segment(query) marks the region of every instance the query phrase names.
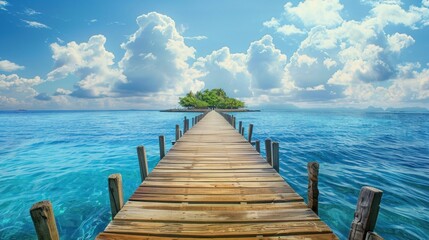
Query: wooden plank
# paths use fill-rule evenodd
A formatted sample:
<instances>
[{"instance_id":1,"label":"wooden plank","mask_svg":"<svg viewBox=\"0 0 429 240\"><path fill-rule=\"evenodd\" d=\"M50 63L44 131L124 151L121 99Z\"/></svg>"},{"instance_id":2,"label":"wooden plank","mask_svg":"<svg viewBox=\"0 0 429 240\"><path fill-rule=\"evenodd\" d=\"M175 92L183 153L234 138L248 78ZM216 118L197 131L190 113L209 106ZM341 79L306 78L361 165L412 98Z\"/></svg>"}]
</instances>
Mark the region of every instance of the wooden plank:
<instances>
[{"instance_id":1,"label":"wooden plank","mask_svg":"<svg viewBox=\"0 0 429 240\"><path fill-rule=\"evenodd\" d=\"M237 169L239 170L233 169L224 169L204 170L192 169L187 170L179 169L163 169L157 168L156 171L152 172L151 174L155 173L154 172L158 173L163 172L169 173L173 172L182 173L261 173L265 172L266 173L273 173L275 170L271 168L261 169Z\"/></svg>"},{"instance_id":2,"label":"wooden plank","mask_svg":"<svg viewBox=\"0 0 429 240\"><path fill-rule=\"evenodd\" d=\"M250 175L253 177L274 177L278 178L282 180L282 178L278 176L279 175L272 172L257 172L252 174L246 173L231 173L225 172L211 173L213 172L205 173L200 173L191 171L185 172L161 172L155 171L150 174L150 177L193 177L197 178L201 177L214 178L220 178L241 177L249 177Z\"/></svg>"},{"instance_id":3,"label":"wooden plank","mask_svg":"<svg viewBox=\"0 0 429 240\"><path fill-rule=\"evenodd\" d=\"M187 195L223 195L242 194L246 195L253 194L263 194L286 193L293 193L294 191L290 188L281 187L273 188L172 188L166 187L162 188L156 187L140 187L134 192L140 194L158 194L165 195L163 194L173 195L177 194L182 195L180 194Z\"/></svg>"},{"instance_id":4,"label":"wooden plank","mask_svg":"<svg viewBox=\"0 0 429 240\"><path fill-rule=\"evenodd\" d=\"M271 177L223 177L225 178L220 177L216 177L212 178L208 177L204 178L205 177L192 177L188 178L184 177L152 177L150 176L146 179L149 181L158 181L179 182L275 182L277 181L282 183L283 179L277 176Z\"/></svg>"},{"instance_id":5,"label":"wooden plank","mask_svg":"<svg viewBox=\"0 0 429 240\"><path fill-rule=\"evenodd\" d=\"M147 180L142 183L141 186L164 187L176 187L199 188L255 188L278 187L290 187L286 183L282 182L218 182L220 183L214 182L171 182L149 181Z\"/></svg>"},{"instance_id":6,"label":"wooden plank","mask_svg":"<svg viewBox=\"0 0 429 240\"><path fill-rule=\"evenodd\" d=\"M219 223L212 224L208 223L197 224L193 223L170 223L144 222L120 220L113 220L107 227L105 232L116 233L141 234L170 237L178 237L182 236L187 237L233 237L237 236L241 237L262 235L267 236L288 235L299 234L322 233L330 233L331 231L327 225L320 221L286 222L264 223L229 223L225 224Z\"/></svg>"},{"instance_id":7,"label":"wooden plank","mask_svg":"<svg viewBox=\"0 0 429 240\"><path fill-rule=\"evenodd\" d=\"M317 215L309 209L285 209L274 211L269 210L249 211L174 211L170 211L135 208L137 207L126 206L121 212L116 215L115 220L140 221L174 222L185 223L235 223L239 222L244 223L246 222L251 223L255 222L259 223L266 222L276 222L311 221L319 221Z\"/></svg>"},{"instance_id":8,"label":"wooden plank","mask_svg":"<svg viewBox=\"0 0 429 240\"><path fill-rule=\"evenodd\" d=\"M222 240L277 240L285 239L283 240L333 240L338 239L334 234L330 233L323 233L321 234L302 235L288 236L262 237L248 237L218 238L200 238L180 237L176 237L173 239L184 240L207 240L211 239ZM171 237L166 237L135 235L122 234L110 233L103 233L98 234L97 239L102 240L171 240Z\"/></svg>"},{"instance_id":9,"label":"wooden plank","mask_svg":"<svg viewBox=\"0 0 429 240\"><path fill-rule=\"evenodd\" d=\"M230 203L235 202L241 203L239 202L264 202L268 203L275 202L280 202L303 201L302 197L295 193L288 193L266 194L258 194L246 195L242 194L238 195L228 195L226 194L221 196L215 195L168 195L150 194L146 194L134 193L130 198L130 200L135 201L148 201L171 202L196 202L201 203L205 202L212 203L222 203L226 202Z\"/></svg>"},{"instance_id":10,"label":"wooden plank","mask_svg":"<svg viewBox=\"0 0 429 240\"><path fill-rule=\"evenodd\" d=\"M227 203L223 204L212 204L208 203L198 204L169 203L163 202L150 202L132 201L128 201L126 206L131 206L140 208L145 209L159 209L167 211L173 210L190 211L240 211L263 210L270 210L275 211L279 209L302 208L308 208L304 202L280 202L267 204L267 203L241 204L231 204Z\"/></svg>"}]
</instances>

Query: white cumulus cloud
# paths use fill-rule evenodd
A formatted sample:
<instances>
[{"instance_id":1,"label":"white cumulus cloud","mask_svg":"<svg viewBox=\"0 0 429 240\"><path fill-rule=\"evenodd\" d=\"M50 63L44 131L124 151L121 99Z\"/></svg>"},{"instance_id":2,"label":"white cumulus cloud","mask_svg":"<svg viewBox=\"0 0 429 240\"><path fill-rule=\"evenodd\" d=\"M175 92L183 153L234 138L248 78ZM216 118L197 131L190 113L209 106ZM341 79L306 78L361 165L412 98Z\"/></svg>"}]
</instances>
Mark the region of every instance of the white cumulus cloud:
<instances>
[{"instance_id":1,"label":"white cumulus cloud","mask_svg":"<svg viewBox=\"0 0 429 240\"><path fill-rule=\"evenodd\" d=\"M12 62L7 60L1 60L0 63L0 71L10 72L24 69L25 67Z\"/></svg>"},{"instance_id":2,"label":"white cumulus cloud","mask_svg":"<svg viewBox=\"0 0 429 240\"><path fill-rule=\"evenodd\" d=\"M415 43L415 40L410 36L406 34L399 33L395 33L395 34L387 36L387 39L389 48L392 52L396 52L398 53L402 50L400 49L406 48Z\"/></svg>"},{"instance_id":3,"label":"white cumulus cloud","mask_svg":"<svg viewBox=\"0 0 429 240\"><path fill-rule=\"evenodd\" d=\"M247 69L246 54L240 53L231 53L228 47L224 47L204 57L199 57L192 67L201 75L197 78L205 83L205 88L209 89L216 88L221 88L225 90L229 96L236 97L247 97L251 96L250 81L250 75Z\"/></svg>"},{"instance_id":4,"label":"white cumulus cloud","mask_svg":"<svg viewBox=\"0 0 429 240\"><path fill-rule=\"evenodd\" d=\"M96 35L91 37L88 41L79 44L75 42L69 42L67 45L63 46L56 43L51 44L51 48L53 52L53 58L55 62L55 69L50 72L47 79L51 81L64 78L70 75L78 76L79 80L75 85L75 90L70 94L73 96L83 98L94 98L112 96L112 86L118 81L124 80L124 76L122 75L121 71L114 67L114 55L105 49L106 38L102 35Z\"/></svg>"},{"instance_id":5,"label":"white cumulus cloud","mask_svg":"<svg viewBox=\"0 0 429 240\"><path fill-rule=\"evenodd\" d=\"M291 2L286 3L284 7L286 12L289 16L299 18L305 26L310 27L321 25L323 26L332 27L336 26L342 23L343 19L340 14L341 10L343 9L343 5L337 0L308 0L300 2L295 8Z\"/></svg>"},{"instance_id":6,"label":"white cumulus cloud","mask_svg":"<svg viewBox=\"0 0 429 240\"><path fill-rule=\"evenodd\" d=\"M272 17L269 21L265 21L263 24L263 26L270 28L276 28L280 26L280 24L279 20L273 17L273 19Z\"/></svg>"},{"instance_id":7,"label":"white cumulus cloud","mask_svg":"<svg viewBox=\"0 0 429 240\"><path fill-rule=\"evenodd\" d=\"M285 79L285 75L284 68L286 64L287 60L287 56L280 51L280 50L276 48L273 42L273 38L269 35L265 35L262 39L251 43L249 48L247 51L247 64L248 70L252 77L251 85L253 89L269 90L274 88L278 88L282 87L283 82Z\"/></svg>"},{"instance_id":8,"label":"white cumulus cloud","mask_svg":"<svg viewBox=\"0 0 429 240\"><path fill-rule=\"evenodd\" d=\"M277 28L277 32L278 32L286 36L297 34L302 34L306 33L302 30L298 28L294 25L284 25Z\"/></svg>"},{"instance_id":9,"label":"white cumulus cloud","mask_svg":"<svg viewBox=\"0 0 429 240\"><path fill-rule=\"evenodd\" d=\"M184 37L177 31L174 20L167 16L154 12L142 15L137 18L138 30L130 36L127 42L122 44L122 48L126 51L124 56L118 64L126 76L126 81L120 82L115 86L115 91L124 96L137 95L142 95L159 92L174 92L178 94L192 90L198 90L203 87L203 83L193 79L192 72L187 61L195 57L195 49L186 45L184 41Z\"/></svg>"},{"instance_id":10,"label":"white cumulus cloud","mask_svg":"<svg viewBox=\"0 0 429 240\"><path fill-rule=\"evenodd\" d=\"M16 74L12 74L8 75L0 74L0 105L3 105L2 108L13 108L18 105L27 104L31 103L31 100L39 93L33 88L38 85L44 82L41 78L37 76L33 78L27 78L21 77Z\"/></svg>"}]
</instances>

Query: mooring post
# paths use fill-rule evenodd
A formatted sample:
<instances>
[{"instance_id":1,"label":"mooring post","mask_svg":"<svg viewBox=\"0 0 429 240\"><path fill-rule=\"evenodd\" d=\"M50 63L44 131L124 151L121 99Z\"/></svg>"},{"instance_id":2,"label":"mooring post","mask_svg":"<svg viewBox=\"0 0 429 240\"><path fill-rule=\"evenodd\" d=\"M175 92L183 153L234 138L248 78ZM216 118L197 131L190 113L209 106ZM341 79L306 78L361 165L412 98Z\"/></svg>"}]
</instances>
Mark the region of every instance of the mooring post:
<instances>
[{"instance_id":1,"label":"mooring post","mask_svg":"<svg viewBox=\"0 0 429 240\"><path fill-rule=\"evenodd\" d=\"M256 151L260 153L260 140L256 140L255 143L255 147Z\"/></svg>"},{"instance_id":2,"label":"mooring post","mask_svg":"<svg viewBox=\"0 0 429 240\"><path fill-rule=\"evenodd\" d=\"M280 165L279 160L279 143L277 142L272 142L272 165L275 170L279 173L280 172L279 165Z\"/></svg>"},{"instance_id":3,"label":"mooring post","mask_svg":"<svg viewBox=\"0 0 429 240\"><path fill-rule=\"evenodd\" d=\"M44 201L38 202L33 205L30 210L30 214L39 240L59 240L59 236L56 224L52 205L50 201L46 200Z\"/></svg>"},{"instance_id":4,"label":"mooring post","mask_svg":"<svg viewBox=\"0 0 429 240\"><path fill-rule=\"evenodd\" d=\"M272 149L271 138L270 140L269 138L265 140L265 146L266 156L266 160L271 166L272 164L272 157L271 159L272 155L271 156L272 152Z\"/></svg>"},{"instance_id":5,"label":"mooring post","mask_svg":"<svg viewBox=\"0 0 429 240\"><path fill-rule=\"evenodd\" d=\"M184 124L183 130L183 134L186 133L187 129L186 128L186 124L187 120L186 122L187 119L185 115L184 120L183 126Z\"/></svg>"},{"instance_id":6,"label":"mooring post","mask_svg":"<svg viewBox=\"0 0 429 240\"><path fill-rule=\"evenodd\" d=\"M318 162L310 162L307 164L308 176L308 204L307 202L308 207L312 209L314 213L318 214L318 199L319 195L318 184L318 180L319 166Z\"/></svg>"},{"instance_id":7,"label":"mooring post","mask_svg":"<svg viewBox=\"0 0 429 240\"><path fill-rule=\"evenodd\" d=\"M351 240L365 240L368 232L374 232L379 210L379 205L381 201L382 191L378 189L371 187L366 186L361 189L357 204L356 210L354 214L354 219L351 225L351 228L348 239Z\"/></svg>"},{"instance_id":8,"label":"mooring post","mask_svg":"<svg viewBox=\"0 0 429 240\"><path fill-rule=\"evenodd\" d=\"M253 131L253 124L249 124L248 135L248 139L249 143L251 143Z\"/></svg>"},{"instance_id":9,"label":"mooring post","mask_svg":"<svg viewBox=\"0 0 429 240\"><path fill-rule=\"evenodd\" d=\"M165 157L165 138L162 134L160 137L159 135L159 142L160 156L160 160L163 159L164 155Z\"/></svg>"},{"instance_id":10,"label":"mooring post","mask_svg":"<svg viewBox=\"0 0 429 240\"><path fill-rule=\"evenodd\" d=\"M244 134L245 128L243 127L242 126L241 135L244 136Z\"/></svg>"},{"instance_id":11,"label":"mooring post","mask_svg":"<svg viewBox=\"0 0 429 240\"><path fill-rule=\"evenodd\" d=\"M180 130L179 135L180 139L183 135L182 130Z\"/></svg>"},{"instance_id":12,"label":"mooring post","mask_svg":"<svg viewBox=\"0 0 429 240\"><path fill-rule=\"evenodd\" d=\"M108 177L108 181L109 195L111 208L112 218L113 220L116 215L121 209L123 205L123 195L122 178L121 174L112 174Z\"/></svg>"},{"instance_id":13,"label":"mooring post","mask_svg":"<svg viewBox=\"0 0 429 240\"><path fill-rule=\"evenodd\" d=\"M242 128L242 121L239 121L239 128L238 129L240 134L241 134Z\"/></svg>"},{"instance_id":14,"label":"mooring post","mask_svg":"<svg viewBox=\"0 0 429 240\"><path fill-rule=\"evenodd\" d=\"M137 149L138 158L139 162L141 178L142 182L143 182L148 175L148 169L146 152L144 146L138 146Z\"/></svg>"},{"instance_id":15,"label":"mooring post","mask_svg":"<svg viewBox=\"0 0 429 240\"><path fill-rule=\"evenodd\" d=\"M179 140L180 136L180 126L177 124L176 123L175 130L175 141L177 142Z\"/></svg>"},{"instance_id":16,"label":"mooring post","mask_svg":"<svg viewBox=\"0 0 429 240\"><path fill-rule=\"evenodd\" d=\"M233 124L232 124L235 130L236 128L236 118L234 115L233 120Z\"/></svg>"},{"instance_id":17,"label":"mooring post","mask_svg":"<svg viewBox=\"0 0 429 240\"><path fill-rule=\"evenodd\" d=\"M189 119L186 119L186 132L189 131L189 125L190 127L189 123L190 123Z\"/></svg>"}]
</instances>

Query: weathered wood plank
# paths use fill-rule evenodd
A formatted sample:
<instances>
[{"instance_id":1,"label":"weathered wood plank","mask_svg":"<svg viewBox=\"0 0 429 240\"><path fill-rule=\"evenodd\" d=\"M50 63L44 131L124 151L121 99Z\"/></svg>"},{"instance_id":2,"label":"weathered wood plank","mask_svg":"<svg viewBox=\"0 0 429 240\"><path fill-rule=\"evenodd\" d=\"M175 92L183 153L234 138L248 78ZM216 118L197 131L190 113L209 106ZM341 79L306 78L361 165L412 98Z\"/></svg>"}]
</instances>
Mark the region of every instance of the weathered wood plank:
<instances>
[{"instance_id":1,"label":"weathered wood plank","mask_svg":"<svg viewBox=\"0 0 429 240\"><path fill-rule=\"evenodd\" d=\"M321 233L323 234L300 235L290 236L260 237L261 236L249 237L240 237L226 238L222 237L218 238L201 238L195 237L197 238L191 237L193 238L185 237L176 237L173 239L182 240L208 240L212 239L221 240L283 240L281 239L288 240L334 240L338 239L334 234L330 233ZM119 234L113 233L103 233L98 234L97 239L102 240L171 240L171 237L165 237L138 235Z\"/></svg>"},{"instance_id":2,"label":"weathered wood plank","mask_svg":"<svg viewBox=\"0 0 429 240\"><path fill-rule=\"evenodd\" d=\"M234 223L239 222L243 223L247 222L250 223L255 222L259 223L266 222L282 222L305 221L317 221L318 219L317 215L309 209L286 209L274 211L269 210L249 211L173 211L169 211L137 208L135 207L128 206L123 208L121 212L116 215L115 220L142 221L151 221L155 220L158 222L171 222L194 223Z\"/></svg>"},{"instance_id":3,"label":"weathered wood plank","mask_svg":"<svg viewBox=\"0 0 429 240\"><path fill-rule=\"evenodd\" d=\"M253 194L264 194L287 193L294 193L294 189L282 187L272 188L183 188L161 187L140 187L134 192L140 194L156 194L165 195L163 194L172 195L180 194L187 195L226 195L231 194L229 195L237 194L235 195L242 194L246 195Z\"/></svg>"},{"instance_id":4,"label":"weathered wood plank","mask_svg":"<svg viewBox=\"0 0 429 240\"><path fill-rule=\"evenodd\" d=\"M225 224L219 223L213 224L173 223L144 222L120 220L113 220L107 227L105 232L118 233L143 234L158 236L181 237L179 236L190 237L233 237L237 236L241 237L262 235L267 236L288 235L299 234L322 233L330 233L331 231L327 225L320 221L285 222L273 223L229 223Z\"/></svg>"},{"instance_id":5,"label":"weathered wood plank","mask_svg":"<svg viewBox=\"0 0 429 240\"><path fill-rule=\"evenodd\" d=\"M252 203L257 202L264 202L268 203L275 202L281 202L300 201L304 200L298 194L294 193L280 193L274 194L242 195L244 194L236 195L222 195L221 197L217 195L168 195L150 194L146 194L134 193L130 198L130 200L135 201L148 201L171 202L197 202L202 203L206 202L211 203L222 203L226 202L230 203L235 202L248 202Z\"/></svg>"}]
</instances>

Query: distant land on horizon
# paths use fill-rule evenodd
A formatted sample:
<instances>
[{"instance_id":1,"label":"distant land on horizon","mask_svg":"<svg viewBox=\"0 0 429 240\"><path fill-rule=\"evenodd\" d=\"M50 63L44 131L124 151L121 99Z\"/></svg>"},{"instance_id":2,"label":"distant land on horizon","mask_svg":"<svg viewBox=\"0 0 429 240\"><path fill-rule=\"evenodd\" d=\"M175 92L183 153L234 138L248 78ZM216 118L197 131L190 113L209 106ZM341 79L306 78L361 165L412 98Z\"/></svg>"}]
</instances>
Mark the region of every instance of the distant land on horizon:
<instances>
[{"instance_id":1,"label":"distant land on horizon","mask_svg":"<svg viewBox=\"0 0 429 240\"><path fill-rule=\"evenodd\" d=\"M246 109L250 111L241 111L244 112L260 112L273 110L274 111L292 111L296 110L309 111L327 111L336 112L340 111L349 112L357 112L390 113L429 113L429 109L421 107L414 107L392 108L386 108L376 107L370 106L366 108L340 107L334 108L306 108L300 107L293 105L287 105L282 108L276 107L247 108ZM131 109L28 109L4 110L0 110L0 112L82 112L105 111L156 111L169 112L168 110L174 110L172 109L136 109ZM234 113L233 109L230 110ZM175 112L180 112L179 110ZM171 112L175 111L170 111Z\"/></svg>"}]
</instances>

